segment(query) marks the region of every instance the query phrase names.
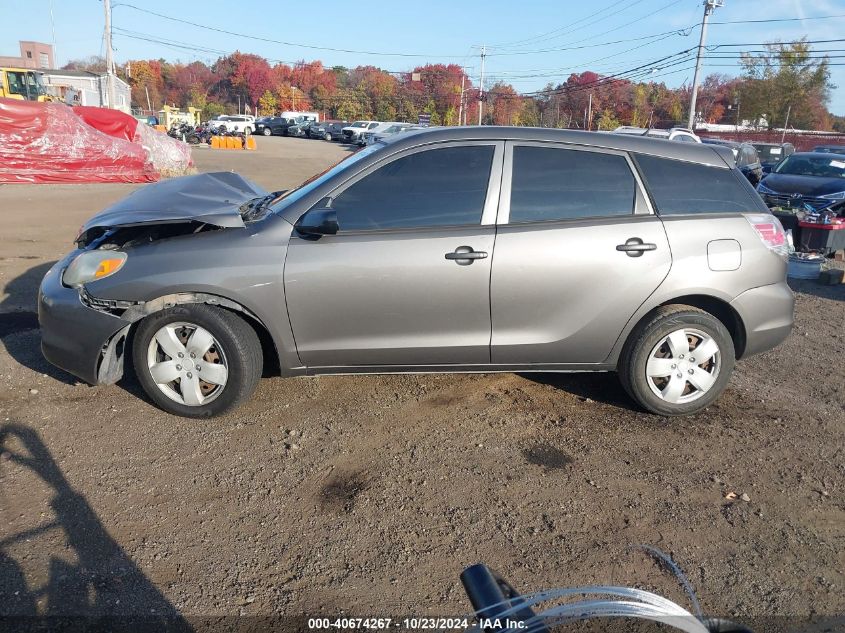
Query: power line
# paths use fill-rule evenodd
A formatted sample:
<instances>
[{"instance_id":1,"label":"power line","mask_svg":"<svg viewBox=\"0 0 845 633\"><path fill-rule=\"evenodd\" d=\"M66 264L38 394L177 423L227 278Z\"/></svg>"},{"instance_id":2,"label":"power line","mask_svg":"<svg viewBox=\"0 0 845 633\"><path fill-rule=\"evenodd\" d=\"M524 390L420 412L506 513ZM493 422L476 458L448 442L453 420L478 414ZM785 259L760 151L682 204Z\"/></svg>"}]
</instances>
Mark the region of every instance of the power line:
<instances>
[{"instance_id":1,"label":"power line","mask_svg":"<svg viewBox=\"0 0 845 633\"><path fill-rule=\"evenodd\" d=\"M501 56L508 55L515 55L534 54L564 50L573 50L577 48L574 44L579 44L628 27L632 24L652 17L654 14L669 8L682 0L674 0L668 4L647 14L621 25L594 35L569 43L569 46L561 47L544 48L533 50L522 50L510 51L492 54ZM689 27L666 32L667 34L674 33L685 36L689 35L691 31L698 24L695 24Z\"/></svg>"},{"instance_id":2,"label":"power line","mask_svg":"<svg viewBox=\"0 0 845 633\"><path fill-rule=\"evenodd\" d=\"M802 18L789 18L767 19L743 20L719 21L710 22L713 24L718 24L722 25L731 24L768 23L789 22L794 21L817 20L835 19L840 18L845 18L845 14L837 14L839 15L818 16Z\"/></svg>"},{"instance_id":3,"label":"power line","mask_svg":"<svg viewBox=\"0 0 845 633\"><path fill-rule=\"evenodd\" d=\"M622 4L628 2L628 0L618 0L618 1L596 12L563 26L536 36L514 41L504 43L494 44L493 48L507 48L513 46L523 45L526 43L537 41L544 41L562 36L577 30L576 26ZM617 14L622 12L644 1L645 0L633 0L635 1L617 13ZM611 16L605 16L596 21L585 24L579 28L585 28L599 22ZM554 36L549 39L550 34Z\"/></svg>"},{"instance_id":4,"label":"power line","mask_svg":"<svg viewBox=\"0 0 845 633\"><path fill-rule=\"evenodd\" d=\"M125 7L171 21L210 31L263 42L308 49L378 56L408 57L427 58L460 58L461 56L452 54L444 55L435 55L427 53L381 52L328 47L297 43L241 33L197 23L184 19L166 15L126 3L113 4L114 7Z\"/></svg>"}]
</instances>

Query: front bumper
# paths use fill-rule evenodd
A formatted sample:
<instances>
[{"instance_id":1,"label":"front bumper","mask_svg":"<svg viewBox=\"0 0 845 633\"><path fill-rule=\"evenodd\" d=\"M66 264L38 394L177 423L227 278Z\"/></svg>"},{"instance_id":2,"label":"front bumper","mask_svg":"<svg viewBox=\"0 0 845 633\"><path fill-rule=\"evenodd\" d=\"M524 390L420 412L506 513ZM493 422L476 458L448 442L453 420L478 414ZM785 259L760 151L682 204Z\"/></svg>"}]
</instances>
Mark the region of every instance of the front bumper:
<instances>
[{"instance_id":1,"label":"front bumper","mask_svg":"<svg viewBox=\"0 0 845 633\"><path fill-rule=\"evenodd\" d=\"M123 360L123 344L131 324L117 316L90 307L84 304L77 289L64 286L61 281L61 276L68 263L79 251L75 251L52 267L45 276L39 289L38 314L41 333L41 346L44 357L52 364L91 384L112 384L122 376Z\"/></svg>"},{"instance_id":2,"label":"front bumper","mask_svg":"<svg viewBox=\"0 0 845 633\"><path fill-rule=\"evenodd\" d=\"M794 296L786 281L763 286L743 292L731 302L731 306L737 311L745 327L746 342L742 358L773 349L787 338L793 328L794 316Z\"/></svg>"}]
</instances>

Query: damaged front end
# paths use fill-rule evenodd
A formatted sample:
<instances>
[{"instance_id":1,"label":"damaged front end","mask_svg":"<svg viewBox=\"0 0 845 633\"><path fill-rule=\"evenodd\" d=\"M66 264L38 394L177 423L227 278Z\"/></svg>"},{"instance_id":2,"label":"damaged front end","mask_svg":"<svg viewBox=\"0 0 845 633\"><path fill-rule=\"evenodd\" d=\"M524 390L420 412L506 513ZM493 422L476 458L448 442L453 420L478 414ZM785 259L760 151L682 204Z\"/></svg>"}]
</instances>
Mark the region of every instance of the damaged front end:
<instances>
[{"instance_id":1,"label":"damaged front end","mask_svg":"<svg viewBox=\"0 0 845 633\"><path fill-rule=\"evenodd\" d=\"M202 293L181 292L146 301L117 300L96 297L88 285L114 275L114 280L121 281L120 271L148 245L176 238L248 226L275 196L236 174L223 172L179 178L144 187L94 217L83 225L76 239L77 249L55 265L45 276L39 291L39 318L42 334L42 353L51 363L92 384L113 384L123 376L125 350L132 325L149 314L176 305L186 303L210 303L241 310L240 306L221 297Z\"/></svg>"}]
</instances>

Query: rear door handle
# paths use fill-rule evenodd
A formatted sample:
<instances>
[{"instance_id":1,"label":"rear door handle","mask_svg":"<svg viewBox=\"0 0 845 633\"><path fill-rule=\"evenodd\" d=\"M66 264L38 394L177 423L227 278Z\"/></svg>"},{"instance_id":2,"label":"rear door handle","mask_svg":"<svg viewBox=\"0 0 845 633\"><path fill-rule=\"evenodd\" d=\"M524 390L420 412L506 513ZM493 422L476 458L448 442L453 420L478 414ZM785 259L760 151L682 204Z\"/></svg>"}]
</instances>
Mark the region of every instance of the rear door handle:
<instances>
[{"instance_id":1,"label":"rear door handle","mask_svg":"<svg viewBox=\"0 0 845 633\"><path fill-rule=\"evenodd\" d=\"M444 254L446 260L453 260L459 265L469 265L475 260L488 258L488 253L483 251L476 251L470 246L458 246L454 252Z\"/></svg>"},{"instance_id":2,"label":"rear door handle","mask_svg":"<svg viewBox=\"0 0 845 633\"><path fill-rule=\"evenodd\" d=\"M625 252L630 257L640 257L645 251L653 251L657 249L657 245L653 243L644 243L642 239L634 237L636 238L629 238L624 244L620 244L615 247L617 251Z\"/></svg>"}]
</instances>

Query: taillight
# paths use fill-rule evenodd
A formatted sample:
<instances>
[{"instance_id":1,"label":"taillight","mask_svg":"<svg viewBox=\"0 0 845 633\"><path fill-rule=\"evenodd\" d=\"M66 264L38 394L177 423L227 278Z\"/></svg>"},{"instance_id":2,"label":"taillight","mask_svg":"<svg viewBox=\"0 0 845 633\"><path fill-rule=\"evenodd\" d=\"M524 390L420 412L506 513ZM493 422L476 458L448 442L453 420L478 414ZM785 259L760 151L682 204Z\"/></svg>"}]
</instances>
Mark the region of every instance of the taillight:
<instances>
[{"instance_id":1,"label":"taillight","mask_svg":"<svg viewBox=\"0 0 845 633\"><path fill-rule=\"evenodd\" d=\"M771 214L745 214L746 218L755 230L763 243L771 250L784 258L788 257L788 251L787 236L781 223L777 217Z\"/></svg>"}]
</instances>

